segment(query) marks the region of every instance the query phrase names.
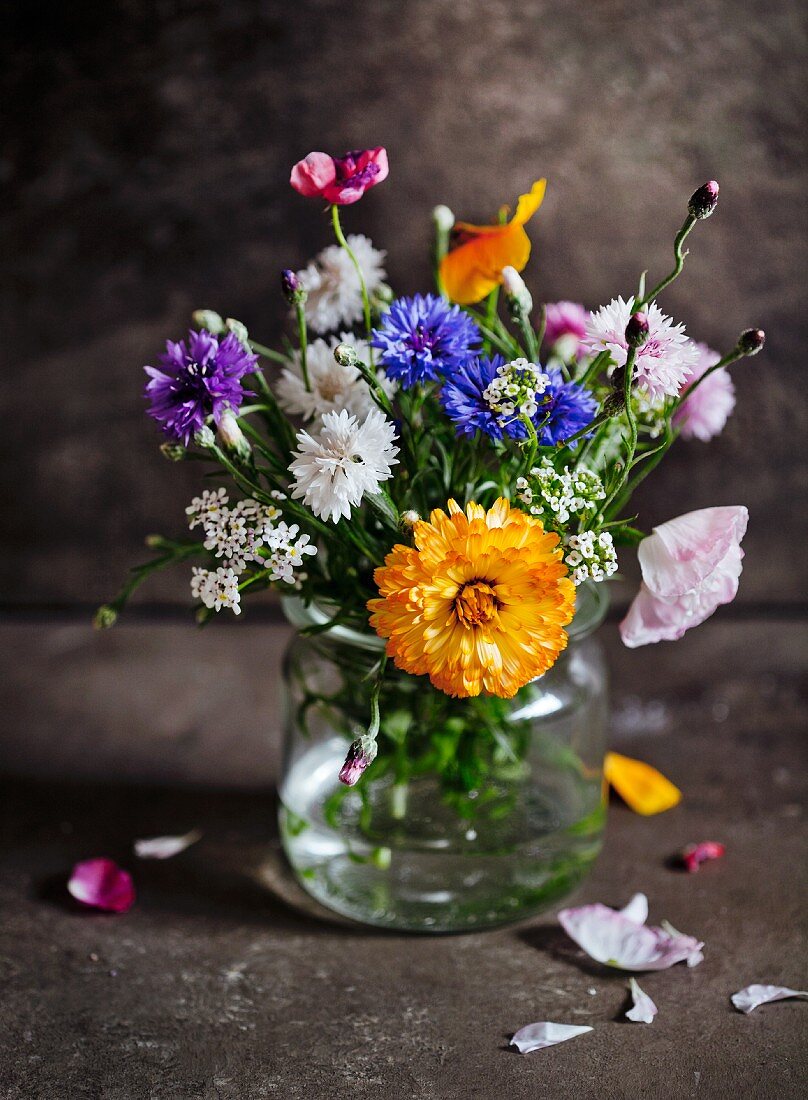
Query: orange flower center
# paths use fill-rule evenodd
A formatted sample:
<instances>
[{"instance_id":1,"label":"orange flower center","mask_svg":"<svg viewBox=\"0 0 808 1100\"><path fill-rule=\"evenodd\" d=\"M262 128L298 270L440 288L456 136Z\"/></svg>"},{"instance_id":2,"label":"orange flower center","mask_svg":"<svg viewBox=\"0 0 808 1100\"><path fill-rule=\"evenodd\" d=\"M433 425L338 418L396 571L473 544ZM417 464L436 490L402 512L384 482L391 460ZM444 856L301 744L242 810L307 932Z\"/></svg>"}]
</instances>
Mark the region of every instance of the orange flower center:
<instances>
[{"instance_id":1,"label":"orange flower center","mask_svg":"<svg viewBox=\"0 0 808 1100\"><path fill-rule=\"evenodd\" d=\"M496 617L499 606L494 589L484 581L474 581L464 585L455 597L454 608L457 618L462 625L467 628L486 624Z\"/></svg>"}]
</instances>

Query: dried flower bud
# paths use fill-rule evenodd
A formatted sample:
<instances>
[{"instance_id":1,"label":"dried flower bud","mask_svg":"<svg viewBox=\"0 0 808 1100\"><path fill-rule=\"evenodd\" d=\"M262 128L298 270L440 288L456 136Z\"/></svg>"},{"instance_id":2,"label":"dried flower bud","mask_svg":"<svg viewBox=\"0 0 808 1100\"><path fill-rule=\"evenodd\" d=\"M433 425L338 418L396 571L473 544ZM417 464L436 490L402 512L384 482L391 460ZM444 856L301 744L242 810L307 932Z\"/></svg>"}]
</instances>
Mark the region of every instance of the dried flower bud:
<instances>
[{"instance_id":1,"label":"dried flower bud","mask_svg":"<svg viewBox=\"0 0 808 1100\"><path fill-rule=\"evenodd\" d=\"M691 216L700 219L707 219L713 212L717 204L719 191L719 184L712 179L695 191L688 202L688 210Z\"/></svg>"},{"instance_id":2,"label":"dried flower bud","mask_svg":"<svg viewBox=\"0 0 808 1100\"><path fill-rule=\"evenodd\" d=\"M107 629L113 626L116 622L118 617L118 613L114 608L109 605L102 605L97 610L93 619L93 625L95 629L100 630Z\"/></svg>"},{"instance_id":3,"label":"dried flower bud","mask_svg":"<svg viewBox=\"0 0 808 1100\"><path fill-rule=\"evenodd\" d=\"M225 324L221 316L215 311L204 309L193 311L192 318L193 322L201 328L206 330L215 335L222 333L225 328Z\"/></svg>"},{"instance_id":4,"label":"dried flower bud","mask_svg":"<svg viewBox=\"0 0 808 1100\"><path fill-rule=\"evenodd\" d=\"M180 444L165 442L160 446L160 450L164 457L171 461L176 462L183 461L187 456L187 451L185 447Z\"/></svg>"},{"instance_id":5,"label":"dried flower bud","mask_svg":"<svg viewBox=\"0 0 808 1100\"><path fill-rule=\"evenodd\" d=\"M533 307L532 297L521 276L514 267L509 265L502 269L502 284L509 306L526 315L532 311Z\"/></svg>"},{"instance_id":6,"label":"dried flower bud","mask_svg":"<svg viewBox=\"0 0 808 1100\"><path fill-rule=\"evenodd\" d=\"M644 345L648 340L650 329L647 314L642 311L638 311L631 316L626 326L625 333L625 338L629 347L637 349Z\"/></svg>"},{"instance_id":7,"label":"dried flower bud","mask_svg":"<svg viewBox=\"0 0 808 1100\"><path fill-rule=\"evenodd\" d=\"M236 456L243 460L249 457L251 448L238 423L237 416L228 408L222 415L217 426L218 436L226 450L233 452Z\"/></svg>"},{"instance_id":8,"label":"dried flower bud","mask_svg":"<svg viewBox=\"0 0 808 1100\"><path fill-rule=\"evenodd\" d=\"M451 231L455 223L455 216L451 209L444 205L437 205L432 212L432 217L438 231L447 235Z\"/></svg>"},{"instance_id":9,"label":"dried flower bud","mask_svg":"<svg viewBox=\"0 0 808 1100\"><path fill-rule=\"evenodd\" d=\"M338 364L342 366L355 366L359 363L359 358L355 348L351 345L347 343L339 343L334 350L334 357Z\"/></svg>"},{"instance_id":10,"label":"dried flower bud","mask_svg":"<svg viewBox=\"0 0 808 1100\"><path fill-rule=\"evenodd\" d=\"M296 273L290 269L283 269L280 276L282 293L290 305L303 304L307 297L307 293Z\"/></svg>"},{"instance_id":11,"label":"dried flower bud","mask_svg":"<svg viewBox=\"0 0 808 1100\"><path fill-rule=\"evenodd\" d=\"M344 763L339 773L339 780L344 784L350 787L355 786L368 766L372 763L375 758L377 751L375 740L371 741L366 737L361 737L354 741L350 746Z\"/></svg>"},{"instance_id":12,"label":"dried flower bud","mask_svg":"<svg viewBox=\"0 0 808 1100\"><path fill-rule=\"evenodd\" d=\"M765 342L765 332L761 329L750 329L744 331L740 336L738 340L738 347L745 356L750 356L755 355L763 349Z\"/></svg>"}]
</instances>

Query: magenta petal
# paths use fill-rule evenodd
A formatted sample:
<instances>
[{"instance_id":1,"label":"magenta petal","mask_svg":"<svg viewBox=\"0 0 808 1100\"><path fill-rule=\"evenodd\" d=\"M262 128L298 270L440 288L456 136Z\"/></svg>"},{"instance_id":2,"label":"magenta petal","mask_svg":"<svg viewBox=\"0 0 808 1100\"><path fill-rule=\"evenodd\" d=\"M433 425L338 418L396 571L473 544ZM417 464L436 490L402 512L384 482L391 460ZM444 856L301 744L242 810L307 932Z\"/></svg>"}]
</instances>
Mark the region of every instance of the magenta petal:
<instances>
[{"instance_id":1,"label":"magenta petal","mask_svg":"<svg viewBox=\"0 0 808 1100\"><path fill-rule=\"evenodd\" d=\"M336 175L336 169L333 158L324 152L313 152L293 166L290 177L291 186L301 194L307 197L315 197L321 195L326 187L333 183Z\"/></svg>"},{"instance_id":2,"label":"magenta petal","mask_svg":"<svg viewBox=\"0 0 808 1100\"><path fill-rule=\"evenodd\" d=\"M111 860L106 858L96 858L76 863L67 886L69 892L77 901L86 906L112 912L126 912L135 901L135 892L131 876Z\"/></svg>"}]
</instances>

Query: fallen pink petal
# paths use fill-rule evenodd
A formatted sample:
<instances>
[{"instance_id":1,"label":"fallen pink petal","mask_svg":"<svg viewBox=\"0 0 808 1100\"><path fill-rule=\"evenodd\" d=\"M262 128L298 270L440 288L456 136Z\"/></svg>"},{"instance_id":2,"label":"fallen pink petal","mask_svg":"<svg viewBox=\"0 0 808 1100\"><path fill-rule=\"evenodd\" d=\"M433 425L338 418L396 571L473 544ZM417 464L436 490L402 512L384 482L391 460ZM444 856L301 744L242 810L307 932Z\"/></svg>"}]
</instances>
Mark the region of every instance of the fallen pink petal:
<instances>
[{"instance_id":1,"label":"fallen pink petal","mask_svg":"<svg viewBox=\"0 0 808 1100\"><path fill-rule=\"evenodd\" d=\"M126 912L135 901L135 892L131 875L108 858L95 858L80 862L75 865L67 887L72 897L85 906L111 912Z\"/></svg>"},{"instance_id":2,"label":"fallen pink petal","mask_svg":"<svg viewBox=\"0 0 808 1100\"><path fill-rule=\"evenodd\" d=\"M695 844L688 845L681 853L681 861L687 873L694 873L698 871L702 863L723 857L725 853L725 847L722 843L713 841L705 841Z\"/></svg>"},{"instance_id":3,"label":"fallen pink petal","mask_svg":"<svg viewBox=\"0 0 808 1100\"><path fill-rule=\"evenodd\" d=\"M146 839L136 840L133 846L137 858L163 860L176 856L201 839L202 834L200 830L195 829L183 835L175 836L164 836Z\"/></svg>"},{"instance_id":4,"label":"fallen pink petal","mask_svg":"<svg viewBox=\"0 0 808 1100\"><path fill-rule=\"evenodd\" d=\"M649 995L642 990L636 980L632 976L629 980L629 987L634 1005L626 1013L626 1018L632 1021L648 1024L652 1023L658 1011L657 1007Z\"/></svg>"},{"instance_id":5,"label":"fallen pink petal","mask_svg":"<svg viewBox=\"0 0 808 1100\"><path fill-rule=\"evenodd\" d=\"M558 919L566 934L593 959L601 964L629 971L649 971L667 969L679 962L686 961L690 967L702 961L701 949L704 945L693 937L681 934L671 928L648 926L644 922L647 916L647 899L640 893L633 898L624 911L618 911L599 903L559 911Z\"/></svg>"},{"instance_id":6,"label":"fallen pink petal","mask_svg":"<svg viewBox=\"0 0 808 1100\"><path fill-rule=\"evenodd\" d=\"M592 1026L562 1024L550 1022L538 1022L526 1026L515 1033L511 1040L511 1044L517 1048L521 1054L525 1054L561 1043L593 1030Z\"/></svg>"},{"instance_id":7,"label":"fallen pink petal","mask_svg":"<svg viewBox=\"0 0 808 1100\"><path fill-rule=\"evenodd\" d=\"M787 987L765 984L752 984L732 995L730 999L734 1007L739 1011L748 1014L762 1004L792 998L808 999L808 991L791 989Z\"/></svg>"}]
</instances>

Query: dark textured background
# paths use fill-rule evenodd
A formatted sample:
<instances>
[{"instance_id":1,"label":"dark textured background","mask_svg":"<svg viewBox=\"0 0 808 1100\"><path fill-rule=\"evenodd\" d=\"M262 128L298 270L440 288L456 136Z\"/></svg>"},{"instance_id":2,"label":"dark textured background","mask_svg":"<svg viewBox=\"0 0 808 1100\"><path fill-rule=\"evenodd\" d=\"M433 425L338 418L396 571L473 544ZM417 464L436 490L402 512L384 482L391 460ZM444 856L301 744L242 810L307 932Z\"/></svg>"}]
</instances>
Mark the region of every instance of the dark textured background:
<instances>
[{"instance_id":1,"label":"dark textured background","mask_svg":"<svg viewBox=\"0 0 808 1100\"><path fill-rule=\"evenodd\" d=\"M806 425L802 268L806 178L802 159L803 27L793 0L684 0L651 6L626 0L502 2L415 0L189 3L181 0L47 3L26 0L3 26L6 134L0 172L0 262L3 279L3 596L7 603L92 603L110 594L150 530L177 531L200 470L167 466L157 452L158 433L143 415L141 364L153 360L166 337L181 334L193 308L205 305L243 319L257 337L276 338L284 318L276 287L279 267L301 265L329 239L322 211L287 187L289 166L308 150L386 144L392 165L390 180L345 215L346 225L388 248L390 281L402 292L427 286L431 206L442 200L463 216L485 218L543 173L549 180L548 200L531 225L535 253L526 277L537 298L575 297L593 306L632 289L643 266L658 278L669 267L671 242L692 188L713 176L723 184L719 212L695 232L685 275L662 302L694 335L724 350L748 324L763 325L770 336L765 354L737 368L738 409L722 438L709 446L684 443L641 494L641 520L648 525L694 507L744 502L751 510L742 601L798 601L802 586L794 551L806 534L798 506L807 470L797 442ZM147 599L187 600L186 578L175 574L150 588Z\"/></svg>"}]
</instances>

